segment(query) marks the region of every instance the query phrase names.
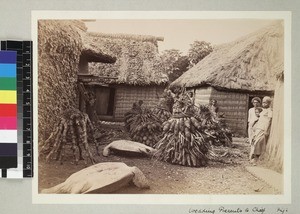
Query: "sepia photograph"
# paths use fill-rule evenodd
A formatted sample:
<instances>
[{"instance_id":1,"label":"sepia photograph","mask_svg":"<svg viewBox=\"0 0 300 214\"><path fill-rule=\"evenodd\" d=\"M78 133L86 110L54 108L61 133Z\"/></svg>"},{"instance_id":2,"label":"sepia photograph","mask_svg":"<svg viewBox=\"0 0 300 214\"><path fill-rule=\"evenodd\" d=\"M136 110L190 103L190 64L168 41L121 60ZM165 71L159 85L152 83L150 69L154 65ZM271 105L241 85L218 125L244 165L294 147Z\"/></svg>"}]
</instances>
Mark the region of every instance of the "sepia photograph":
<instances>
[{"instance_id":1,"label":"sepia photograph","mask_svg":"<svg viewBox=\"0 0 300 214\"><path fill-rule=\"evenodd\" d=\"M35 125L36 159L35 171L38 196L58 194L136 195L167 196L174 195L184 197L188 195L258 196L282 196L287 193L285 182L289 182L286 172L288 166L286 144L290 144L285 132L286 90L286 37L286 23L283 17L276 18L250 17L222 18L211 16L204 18L177 16L175 11L172 18L162 16L127 18L93 18L89 17L69 18L41 18L36 20L36 38L37 60L35 77L37 81Z\"/></svg>"}]
</instances>

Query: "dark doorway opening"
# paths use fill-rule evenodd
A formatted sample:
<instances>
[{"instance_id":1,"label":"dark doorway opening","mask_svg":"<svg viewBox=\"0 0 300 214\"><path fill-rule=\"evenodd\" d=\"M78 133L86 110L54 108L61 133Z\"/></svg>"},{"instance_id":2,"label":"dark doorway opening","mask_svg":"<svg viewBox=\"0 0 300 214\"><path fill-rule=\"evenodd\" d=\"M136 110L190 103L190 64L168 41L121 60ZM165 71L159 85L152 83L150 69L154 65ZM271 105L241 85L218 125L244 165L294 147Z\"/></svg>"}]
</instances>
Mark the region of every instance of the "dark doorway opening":
<instances>
[{"instance_id":1,"label":"dark doorway opening","mask_svg":"<svg viewBox=\"0 0 300 214\"><path fill-rule=\"evenodd\" d=\"M115 88L102 87L98 87L97 89L96 87L96 111L99 116L113 116L114 112L115 92Z\"/></svg>"}]
</instances>

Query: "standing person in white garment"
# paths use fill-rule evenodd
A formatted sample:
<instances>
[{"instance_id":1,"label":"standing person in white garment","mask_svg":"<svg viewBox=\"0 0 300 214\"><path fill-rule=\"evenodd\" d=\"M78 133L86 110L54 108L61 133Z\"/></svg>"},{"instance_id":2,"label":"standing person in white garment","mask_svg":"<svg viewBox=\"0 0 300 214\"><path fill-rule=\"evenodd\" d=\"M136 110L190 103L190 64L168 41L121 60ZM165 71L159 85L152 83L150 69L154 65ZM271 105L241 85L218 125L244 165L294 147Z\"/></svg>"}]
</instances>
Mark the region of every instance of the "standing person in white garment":
<instances>
[{"instance_id":1,"label":"standing person in white garment","mask_svg":"<svg viewBox=\"0 0 300 214\"><path fill-rule=\"evenodd\" d=\"M251 101L251 102L253 106L253 107L249 109L248 114L248 141L251 145L251 143L253 136L254 132L253 134L253 126L254 122L258 120L258 118L255 113L255 109L261 106L261 99L258 97L254 97Z\"/></svg>"},{"instance_id":2,"label":"standing person in white garment","mask_svg":"<svg viewBox=\"0 0 300 214\"><path fill-rule=\"evenodd\" d=\"M271 103L272 101L270 97L267 96L263 98L262 103L263 110L260 114L260 116L256 125L256 126L252 141L249 143L251 143L250 156L250 162L255 165L260 156L265 152L266 148L266 146L270 132L271 123L272 119L272 114Z\"/></svg>"}]
</instances>

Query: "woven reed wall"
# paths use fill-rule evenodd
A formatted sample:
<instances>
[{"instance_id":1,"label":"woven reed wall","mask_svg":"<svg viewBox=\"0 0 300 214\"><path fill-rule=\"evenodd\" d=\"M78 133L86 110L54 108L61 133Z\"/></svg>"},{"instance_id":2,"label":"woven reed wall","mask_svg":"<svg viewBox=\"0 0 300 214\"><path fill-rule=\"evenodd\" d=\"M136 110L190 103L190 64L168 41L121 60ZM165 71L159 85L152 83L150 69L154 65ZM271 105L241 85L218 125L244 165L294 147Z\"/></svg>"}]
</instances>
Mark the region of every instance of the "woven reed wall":
<instances>
[{"instance_id":1,"label":"woven reed wall","mask_svg":"<svg viewBox=\"0 0 300 214\"><path fill-rule=\"evenodd\" d=\"M151 108L157 105L158 100L160 95L162 95L164 88L164 86L119 86L116 88L115 103L115 109L114 116L116 121L120 121L124 119L124 114L132 108L132 104L141 100L143 101L143 106L146 107L146 106Z\"/></svg>"},{"instance_id":2,"label":"woven reed wall","mask_svg":"<svg viewBox=\"0 0 300 214\"><path fill-rule=\"evenodd\" d=\"M230 129L236 134L243 136L247 136L247 132L248 102L248 94L242 93L238 93L222 91L219 91L211 87L204 87L202 88L195 89L195 103L198 107L200 103L201 104L208 104L210 99L214 99L217 100L219 111L220 112L225 114L225 120Z\"/></svg>"}]
</instances>

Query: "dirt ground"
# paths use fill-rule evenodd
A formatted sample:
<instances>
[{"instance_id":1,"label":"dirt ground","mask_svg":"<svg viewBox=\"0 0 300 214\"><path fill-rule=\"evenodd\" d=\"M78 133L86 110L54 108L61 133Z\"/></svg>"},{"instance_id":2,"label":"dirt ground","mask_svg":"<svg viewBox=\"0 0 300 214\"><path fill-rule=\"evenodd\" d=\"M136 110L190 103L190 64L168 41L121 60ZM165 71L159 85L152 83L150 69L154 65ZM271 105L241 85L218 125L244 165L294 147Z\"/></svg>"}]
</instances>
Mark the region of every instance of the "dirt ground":
<instances>
[{"instance_id":1,"label":"dirt ground","mask_svg":"<svg viewBox=\"0 0 300 214\"><path fill-rule=\"evenodd\" d=\"M113 193L122 194L281 194L280 192L261 180L255 177L246 171L245 167L250 165L247 158L250 147L243 138L234 138L233 148L230 148L230 153L225 161L229 163L210 162L207 167L197 168L174 165L168 163L162 162L145 157L124 157L112 155L108 157L100 156L96 155L95 147L90 145L97 162L123 162L129 166L135 166L139 168L149 180L150 184L150 189L140 189L131 184ZM43 158L39 158L38 173L39 191L46 188L49 188L63 182L72 174L92 164L88 161L87 165L81 160L78 165L74 165L71 149L67 146L67 155L62 165L57 161L53 160L48 163L45 162ZM101 150L112 140L127 138L125 133L121 131L113 131L110 135L103 138L102 141Z\"/></svg>"}]
</instances>

